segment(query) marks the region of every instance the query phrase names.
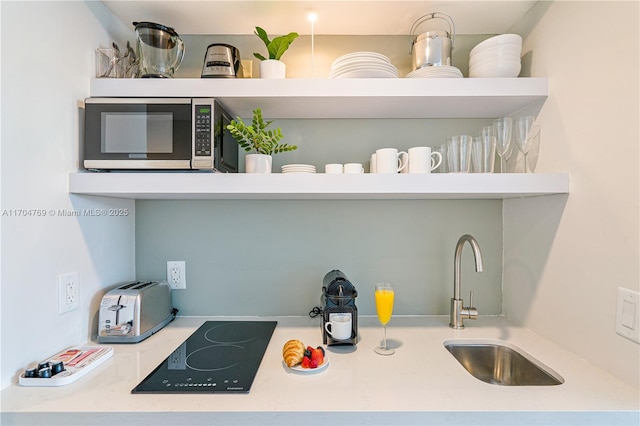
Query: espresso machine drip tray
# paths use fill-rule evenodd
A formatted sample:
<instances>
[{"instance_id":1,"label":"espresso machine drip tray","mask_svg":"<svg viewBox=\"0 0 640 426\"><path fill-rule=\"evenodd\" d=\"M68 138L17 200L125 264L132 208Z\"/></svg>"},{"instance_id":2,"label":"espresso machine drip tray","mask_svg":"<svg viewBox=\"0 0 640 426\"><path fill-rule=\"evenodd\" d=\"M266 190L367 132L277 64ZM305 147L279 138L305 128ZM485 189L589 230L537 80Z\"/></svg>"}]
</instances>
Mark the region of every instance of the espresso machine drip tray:
<instances>
[{"instance_id":1,"label":"espresso machine drip tray","mask_svg":"<svg viewBox=\"0 0 640 426\"><path fill-rule=\"evenodd\" d=\"M207 321L199 328L161 364L133 389L131 393L248 393L277 323L273 321Z\"/></svg>"}]
</instances>

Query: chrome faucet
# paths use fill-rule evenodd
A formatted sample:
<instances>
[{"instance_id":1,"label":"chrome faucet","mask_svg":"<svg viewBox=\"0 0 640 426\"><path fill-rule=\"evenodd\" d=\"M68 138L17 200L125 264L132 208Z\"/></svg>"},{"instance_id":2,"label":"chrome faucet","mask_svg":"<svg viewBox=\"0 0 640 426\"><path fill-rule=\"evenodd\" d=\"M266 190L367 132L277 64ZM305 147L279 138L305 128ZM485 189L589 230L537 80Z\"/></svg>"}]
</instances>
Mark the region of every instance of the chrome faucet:
<instances>
[{"instance_id":1,"label":"chrome faucet","mask_svg":"<svg viewBox=\"0 0 640 426\"><path fill-rule=\"evenodd\" d=\"M465 234L458 241L455 249L454 264L454 295L451 300L450 317L450 327L456 329L464 329L464 319L477 319L478 314L477 310L473 305L473 291L470 292L470 307L463 307L463 301L460 297L461 256L464 243L468 242L472 249L474 254L476 272L483 272L483 260L479 245L475 238L471 235Z\"/></svg>"}]
</instances>

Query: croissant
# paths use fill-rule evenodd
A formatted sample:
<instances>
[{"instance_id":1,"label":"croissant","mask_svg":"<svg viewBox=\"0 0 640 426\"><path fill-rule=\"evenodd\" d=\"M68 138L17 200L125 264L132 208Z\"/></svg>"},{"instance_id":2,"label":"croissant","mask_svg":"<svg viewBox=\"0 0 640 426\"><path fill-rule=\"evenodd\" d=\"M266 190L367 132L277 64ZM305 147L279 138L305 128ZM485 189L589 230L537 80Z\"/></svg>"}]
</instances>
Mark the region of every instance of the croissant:
<instances>
[{"instance_id":1,"label":"croissant","mask_svg":"<svg viewBox=\"0 0 640 426\"><path fill-rule=\"evenodd\" d=\"M302 362L304 356L305 346L301 341L297 340L290 340L286 342L283 348L283 356L284 360L288 367L292 367Z\"/></svg>"}]
</instances>

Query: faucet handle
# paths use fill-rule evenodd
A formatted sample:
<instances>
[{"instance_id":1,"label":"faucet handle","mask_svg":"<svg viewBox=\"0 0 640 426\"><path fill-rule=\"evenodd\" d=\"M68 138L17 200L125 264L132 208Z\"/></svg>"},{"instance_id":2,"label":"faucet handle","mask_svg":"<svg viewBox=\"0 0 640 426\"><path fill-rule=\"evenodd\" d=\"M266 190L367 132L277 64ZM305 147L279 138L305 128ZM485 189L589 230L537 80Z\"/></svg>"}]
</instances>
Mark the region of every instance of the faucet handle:
<instances>
[{"instance_id":1,"label":"faucet handle","mask_svg":"<svg viewBox=\"0 0 640 426\"><path fill-rule=\"evenodd\" d=\"M465 318L468 319L477 319L478 315L477 307L476 309L474 306L474 292L470 290L470 294L469 307L465 308Z\"/></svg>"}]
</instances>

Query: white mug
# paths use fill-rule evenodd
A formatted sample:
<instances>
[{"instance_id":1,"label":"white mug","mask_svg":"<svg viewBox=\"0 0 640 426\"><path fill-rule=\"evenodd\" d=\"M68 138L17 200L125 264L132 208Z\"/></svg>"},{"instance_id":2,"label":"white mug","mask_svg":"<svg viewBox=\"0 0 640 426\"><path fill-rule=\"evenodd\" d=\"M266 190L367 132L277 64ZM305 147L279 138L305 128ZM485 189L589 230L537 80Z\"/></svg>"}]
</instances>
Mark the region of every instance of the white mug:
<instances>
[{"instance_id":1,"label":"white mug","mask_svg":"<svg viewBox=\"0 0 640 426\"><path fill-rule=\"evenodd\" d=\"M385 148L376 150L376 172L386 174L397 173L403 170L408 165L408 154L403 151L399 151L394 148Z\"/></svg>"},{"instance_id":2,"label":"white mug","mask_svg":"<svg viewBox=\"0 0 640 426\"><path fill-rule=\"evenodd\" d=\"M442 161L442 155L437 151L432 152L431 147L413 147L408 150L409 160L409 168L408 166L409 173L423 174L427 174L439 167Z\"/></svg>"},{"instance_id":3,"label":"white mug","mask_svg":"<svg viewBox=\"0 0 640 426\"><path fill-rule=\"evenodd\" d=\"M325 173L330 174L342 174L343 172L343 165L341 164L326 164L325 167Z\"/></svg>"},{"instance_id":4,"label":"white mug","mask_svg":"<svg viewBox=\"0 0 640 426\"><path fill-rule=\"evenodd\" d=\"M343 314L336 314L331 316L329 322L325 323L325 329L327 333L337 340L346 340L351 338L352 330L352 322L351 315Z\"/></svg>"},{"instance_id":5,"label":"white mug","mask_svg":"<svg viewBox=\"0 0 640 426\"><path fill-rule=\"evenodd\" d=\"M344 173L347 174L360 174L364 173L364 169L361 163L346 163L344 166Z\"/></svg>"},{"instance_id":6,"label":"white mug","mask_svg":"<svg viewBox=\"0 0 640 426\"><path fill-rule=\"evenodd\" d=\"M376 155L374 152L371 156L370 163L370 173L377 173L376 162Z\"/></svg>"}]
</instances>

